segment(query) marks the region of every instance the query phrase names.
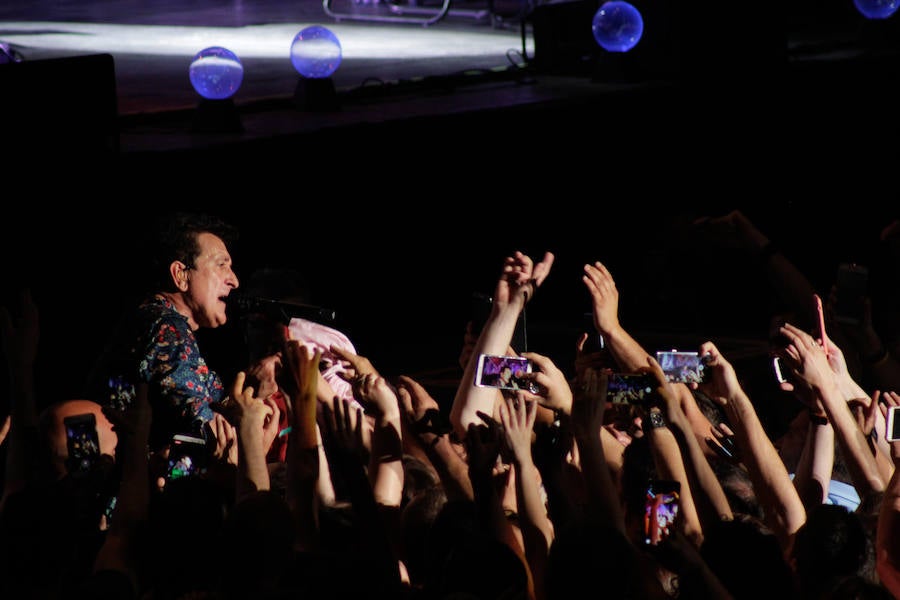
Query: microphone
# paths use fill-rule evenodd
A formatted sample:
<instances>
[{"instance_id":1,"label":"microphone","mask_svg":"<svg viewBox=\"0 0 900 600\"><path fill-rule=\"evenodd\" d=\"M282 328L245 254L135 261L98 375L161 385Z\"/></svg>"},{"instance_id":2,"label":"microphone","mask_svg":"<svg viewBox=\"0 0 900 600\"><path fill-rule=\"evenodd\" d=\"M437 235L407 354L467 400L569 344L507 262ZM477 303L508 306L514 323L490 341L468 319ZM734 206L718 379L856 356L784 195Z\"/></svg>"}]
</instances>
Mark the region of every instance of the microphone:
<instances>
[{"instance_id":1,"label":"microphone","mask_svg":"<svg viewBox=\"0 0 900 600\"><path fill-rule=\"evenodd\" d=\"M306 304L272 299L235 293L231 293L227 298L228 307L234 309L239 318L250 314L259 313L287 325L292 318L301 318L321 323L332 323L336 317L336 312L332 309Z\"/></svg>"}]
</instances>

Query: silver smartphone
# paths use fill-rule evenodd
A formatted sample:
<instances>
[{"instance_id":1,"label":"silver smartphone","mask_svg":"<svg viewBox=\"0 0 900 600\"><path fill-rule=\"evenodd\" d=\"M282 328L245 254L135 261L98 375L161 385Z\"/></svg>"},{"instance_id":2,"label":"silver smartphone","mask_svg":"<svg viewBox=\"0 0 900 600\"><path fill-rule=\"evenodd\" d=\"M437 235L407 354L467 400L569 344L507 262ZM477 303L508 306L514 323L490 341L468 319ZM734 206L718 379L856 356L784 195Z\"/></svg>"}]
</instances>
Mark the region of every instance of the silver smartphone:
<instances>
[{"instance_id":1,"label":"silver smartphone","mask_svg":"<svg viewBox=\"0 0 900 600\"><path fill-rule=\"evenodd\" d=\"M708 380L709 372L706 367L708 359L708 355L701 356L698 352L673 350L669 351L656 351L656 359L665 374L668 381L678 383L702 383Z\"/></svg>"},{"instance_id":2,"label":"silver smartphone","mask_svg":"<svg viewBox=\"0 0 900 600\"><path fill-rule=\"evenodd\" d=\"M475 385L481 387L491 387L508 390L531 390L530 382L521 378L523 374L532 372L531 362L526 358L518 356L480 354L478 358L475 376Z\"/></svg>"}]
</instances>

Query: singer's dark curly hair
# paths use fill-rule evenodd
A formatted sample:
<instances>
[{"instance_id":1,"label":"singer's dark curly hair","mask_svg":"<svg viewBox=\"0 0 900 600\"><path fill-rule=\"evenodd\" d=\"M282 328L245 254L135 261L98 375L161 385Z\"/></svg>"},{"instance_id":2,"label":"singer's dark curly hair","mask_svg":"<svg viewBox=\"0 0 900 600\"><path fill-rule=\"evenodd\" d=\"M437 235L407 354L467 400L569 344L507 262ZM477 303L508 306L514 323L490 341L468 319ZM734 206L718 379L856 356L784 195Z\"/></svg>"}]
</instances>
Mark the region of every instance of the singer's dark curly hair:
<instances>
[{"instance_id":1,"label":"singer's dark curly hair","mask_svg":"<svg viewBox=\"0 0 900 600\"><path fill-rule=\"evenodd\" d=\"M173 261L180 261L191 268L200 253L197 236L202 233L212 233L224 241L228 247L239 239L238 229L217 216L203 213L176 212L160 217L157 221L153 239L148 249L150 251L149 262L151 286L153 291L168 290L172 284L169 272L169 267Z\"/></svg>"}]
</instances>

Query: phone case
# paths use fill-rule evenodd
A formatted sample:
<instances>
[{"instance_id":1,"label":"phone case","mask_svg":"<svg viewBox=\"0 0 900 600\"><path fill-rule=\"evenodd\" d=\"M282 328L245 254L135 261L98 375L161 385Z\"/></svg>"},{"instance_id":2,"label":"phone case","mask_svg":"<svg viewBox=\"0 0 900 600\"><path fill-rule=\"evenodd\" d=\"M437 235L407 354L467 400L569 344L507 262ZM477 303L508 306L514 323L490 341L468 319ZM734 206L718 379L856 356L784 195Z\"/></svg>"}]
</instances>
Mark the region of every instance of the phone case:
<instances>
[{"instance_id":1,"label":"phone case","mask_svg":"<svg viewBox=\"0 0 900 600\"><path fill-rule=\"evenodd\" d=\"M819 332L819 336L821 340L822 346L826 353L828 352L828 345L825 327L824 313L823 304L820 296L814 293L814 299L816 306Z\"/></svg>"}]
</instances>

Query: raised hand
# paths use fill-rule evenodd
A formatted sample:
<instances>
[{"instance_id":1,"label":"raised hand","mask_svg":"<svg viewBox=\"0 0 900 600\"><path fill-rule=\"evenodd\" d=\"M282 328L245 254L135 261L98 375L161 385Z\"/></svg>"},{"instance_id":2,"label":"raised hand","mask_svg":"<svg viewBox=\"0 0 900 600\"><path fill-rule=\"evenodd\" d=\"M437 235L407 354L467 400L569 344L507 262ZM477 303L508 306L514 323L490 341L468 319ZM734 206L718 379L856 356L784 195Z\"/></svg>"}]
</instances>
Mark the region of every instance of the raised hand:
<instances>
[{"instance_id":1,"label":"raised hand","mask_svg":"<svg viewBox=\"0 0 900 600\"><path fill-rule=\"evenodd\" d=\"M518 458L518 462L532 462L531 455L532 436L537 412L537 402L526 400L523 393L518 393L516 398L507 397L499 404L499 415L503 430L503 437L507 448Z\"/></svg>"},{"instance_id":2,"label":"raised hand","mask_svg":"<svg viewBox=\"0 0 900 600\"><path fill-rule=\"evenodd\" d=\"M566 376L549 357L533 352L526 352L521 355L529 359L535 368L532 373L521 374L520 378L536 384L536 393L526 392L526 398L536 400L544 407L555 411L559 411L566 415L571 414L572 402L572 391Z\"/></svg>"},{"instance_id":3,"label":"raised hand","mask_svg":"<svg viewBox=\"0 0 900 600\"><path fill-rule=\"evenodd\" d=\"M607 375L603 372L589 368L585 370L583 381L575 385L571 414L573 429L580 435L594 435L599 437L600 430L603 425L606 407Z\"/></svg>"},{"instance_id":4,"label":"raised hand","mask_svg":"<svg viewBox=\"0 0 900 600\"><path fill-rule=\"evenodd\" d=\"M339 397L335 397L330 404L324 404L320 420L322 432L322 437L327 453L348 457L354 457L360 461L364 461L367 452L363 424L364 419L362 409L350 407L349 403Z\"/></svg>"},{"instance_id":5,"label":"raised hand","mask_svg":"<svg viewBox=\"0 0 900 600\"><path fill-rule=\"evenodd\" d=\"M313 352L306 346L295 340L290 340L286 343L284 360L286 369L290 374L290 378L297 389L297 393L292 397L291 410L292 422L291 441L295 441L299 444L298 448L316 448L318 435L316 429L317 399L317 391L320 375L318 366L323 352L319 348Z\"/></svg>"},{"instance_id":6,"label":"raised hand","mask_svg":"<svg viewBox=\"0 0 900 600\"><path fill-rule=\"evenodd\" d=\"M599 333L606 333L617 330L619 326L618 314L619 306L619 294L614 279L606 267L601 262L597 261L593 264L585 265L582 279L591 297L594 325Z\"/></svg>"},{"instance_id":7,"label":"raised hand","mask_svg":"<svg viewBox=\"0 0 900 600\"><path fill-rule=\"evenodd\" d=\"M555 258L551 252L546 252L542 260L535 264L531 258L517 250L513 255L505 259L501 277L496 286L493 298L494 309L501 309L506 306L514 303L523 306L534 294L536 290L543 282L549 273Z\"/></svg>"}]
</instances>

